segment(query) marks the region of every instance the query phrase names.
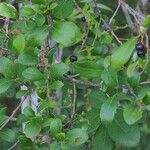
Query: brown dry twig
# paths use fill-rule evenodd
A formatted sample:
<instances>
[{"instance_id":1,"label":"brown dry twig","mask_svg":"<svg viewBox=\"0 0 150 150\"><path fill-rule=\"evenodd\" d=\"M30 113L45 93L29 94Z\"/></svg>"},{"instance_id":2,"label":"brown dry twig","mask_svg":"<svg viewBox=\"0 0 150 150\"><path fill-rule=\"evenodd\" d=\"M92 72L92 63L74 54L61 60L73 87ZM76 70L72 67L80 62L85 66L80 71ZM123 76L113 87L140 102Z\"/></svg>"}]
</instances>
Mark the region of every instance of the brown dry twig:
<instances>
[{"instance_id":1,"label":"brown dry twig","mask_svg":"<svg viewBox=\"0 0 150 150\"><path fill-rule=\"evenodd\" d=\"M1 131L9 122L10 121L12 120L12 117L13 119L15 115L18 111L22 105L23 101L24 103L25 98L24 98L15 109L12 113L10 117L4 122L0 128Z\"/></svg>"},{"instance_id":2,"label":"brown dry twig","mask_svg":"<svg viewBox=\"0 0 150 150\"><path fill-rule=\"evenodd\" d=\"M101 87L100 84L98 84L88 81L82 81L74 78L68 75L65 75L68 79L75 83L82 85L93 87L99 87L100 88Z\"/></svg>"}]
</instances>

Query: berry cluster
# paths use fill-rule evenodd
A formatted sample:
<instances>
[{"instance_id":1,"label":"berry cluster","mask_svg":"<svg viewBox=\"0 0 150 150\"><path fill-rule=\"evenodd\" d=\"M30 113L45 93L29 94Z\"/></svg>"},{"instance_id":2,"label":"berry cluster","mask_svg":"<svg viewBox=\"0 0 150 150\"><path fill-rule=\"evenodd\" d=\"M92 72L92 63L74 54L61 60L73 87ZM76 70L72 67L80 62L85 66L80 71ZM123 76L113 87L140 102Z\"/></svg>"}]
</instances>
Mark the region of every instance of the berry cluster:
<instances>
[{"instance_id":1,"label":"berry cluster","mask_svg":"<svg viewBox=\"0 0 150 150\"><path fill-rule=\"evenodd\" d=\"M140 42L138 42L135 47L137 54L137 56L141 58L145 56L146 54L146 48L144 44Z\"/></svg>"}]
</instances>

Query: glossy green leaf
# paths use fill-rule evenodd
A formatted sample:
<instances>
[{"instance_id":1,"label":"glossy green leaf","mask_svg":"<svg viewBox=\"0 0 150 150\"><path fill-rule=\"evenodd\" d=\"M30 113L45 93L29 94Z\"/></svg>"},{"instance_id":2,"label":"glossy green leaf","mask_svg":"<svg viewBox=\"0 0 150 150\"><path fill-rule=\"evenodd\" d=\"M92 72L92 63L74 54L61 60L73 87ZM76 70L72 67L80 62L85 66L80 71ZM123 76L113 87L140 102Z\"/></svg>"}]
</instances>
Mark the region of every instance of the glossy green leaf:
<instances>
[{"instance_id":1,"label":"glossy green leaf","mask_svg":"<svg viewBox=\"0 0 150 150\"><path fill-rule=\"evenodd\" d=\"M58 78L63 76L65 73L69 71L69 67L64 63L54 63L56 64L52 64L51 69L52 74L54 78Z\"/></svg>"},{"instance_id":2,"label":"glossy green leaf","mask_svg":"<svg viewBox=\"0 0 150 150\"><path fill-rule=\"evenodd\" d=\"M52 120L50 124L50 132L52 135L56 135L56 134L61 132L62 128L62 123L61 119L57 118L56 119L52 119Z\"/></svg>"},{"instance_id":3,"label":"glossy green leaf","mask_svg":"<svg viewBox=\"0 0 150 150\"><path fill-rule=\"evenodd\" d=\"M134 37L130 39L115 50L116 51L112 54L111 59L111 65L115 68L119 69L128 62L134 50L136 42L137 42L137 38Z\"/></svg>"},{"instance_id":4,"label":"glossy green leaf","mask_svg":"<svg viewBox=\"0 0 150 150\"><path fill-rule=\"evenodd\" d=\"M25 79L33 81L41 80L45 77L44 76L37 68L31 67L26 69L22 72L22 75Z\"/></svg>"},{"instance_id":5,"label":"glossy green leaf","mask_svg":"<svg viewBox=\"0 0 150 150\"><path fill-rule=\"evenodd\" d=\"M39 135L41 128L40 127L36 122L32 121L28 123L27 123L24 130L26 137L31 138L31 139L37 136L38 135Z\"/></svg>"},{"instance_id":6,"label":"glossy green leaf","mask_svg":"<svg viewBox=\"0 0 150 150\"><path fill-rule=\"evenodd\" d=\"M20 14L22 16L27 16L25 17L31 16L35 14L35 12L31 7L27 6L26 6L22 8L21 7Z\"/></svg>"},{"instance_id":7,"label":"glossy green leaf","mask_svg":"<svg viewBox=\"0 0 150 150\"><path fill-rule=\"evenodd\" d=\"M31 107L30 106L26 106L28 107L24 108L23 113L26 117L30 118L31 117L35 117L35 113Z\"/></svg>"},{"instance_id":8,"label":"glossy green leaf","mask_svg":"<svg viewBox=\"0 0 150 150\"><path fill-rule=\"evenodd\" d=\"M58 80L53 82L52 82L49 87L51 88L49 89L58 89L62 88L64 84L60 81Z\"/></svg>"},{"instance_id":9,"label":"glossy green leaf","mask_svg":"<svg viewBox=\"0 0 150 150\"><path fill-rule=\"evenodd\" d=\"M92 90L90 94L89 95L89 99L92 107L95 108L101 108L101 105L107 100L107 96L106 95L103 91L99 90Z\"/></svg>"},{"instance_id":10,"label":"glossy green leaf","mask_svg":"<svg viewBox=\"0 0 150 150\"><path fill-rule=\"evenodd\" d=\"M118 78L116 70L112 68L108 67L107 69L104 69L101 75L101 77L104 82L107 86L109 86L113 87L118 85Z\"/></svg>"},{"instance_id":11,"label":"glossy green leaf","mask_svg":"<svg viewBox=\"0 0 150 150\"><path fill-rule=\"evenodd\" d=\"M23 65L34 65L38 63L38 57L31 52L25 52L21 53L18 57L18 62Z\"/></svg>"},{"instance_id":12,"label":"glossy green leaf","mask_svg":"<svg viewBox=\"0 0 150 150\"><path fill-rule=\"evenodd\" d=\"M132 105L126 105L124 108L123 114L125 122L130 125L135 123L136 122L140 119L142 118L142 113L144 113L140 110L141 109L137 107Z\"/></svg>"},{"instance_id":13,"label":"glossy green leaf","mask_svg":"<svg viewBox=\"0 0 150 150\"><path fill-rule=\"evenodd\" d=\"M15 37L13 40L13 46L16 50L19 54L20 53L24 50L25 46L25 36L22 34L20 34L16 36Z\"/></svg>"},{"instance_id":14,"label":"glossy green leaf","mask_svg":"<svg viewBox=\"0 0 150 150\"><path fill-rule=\"evenodd\" d=\"M147 15L144 21L143 24L144 27L148 27L150 24L150 15L148 15L148 17Z\"/></svg>"},{"instance_id":15,"label":"glossy green leaf","mask_svg":"<svg viewBox=\"0 0 150 150\"><path fill-rule=\"evenodd\" d=\"M27 96L29 93L29 91L25 90L21 90L16 93L16 98L19 99L24 96Z\"/></svg>"},{"instance_id":16,"label":"glossy green leaf","mask_svg":"<svg viewBox=\"0 0 150 150\"><path fill-rule=\"evenodd\" d=\"M38 4L43 4L47 1L45 0L32 0L33 3Z\"/></svg>"},{"instance_id":17,"label":"glossy green leaf","mask_svg":"<svg viewBox=\"0 0 150 150\"><path fill-rule=\"evenodd\" d=\"M13 62L8 58L6 57L0 57L0 73L2 74L6 77L10 78L14 78L16 75L16 69Z\"/></svg>"},{"instance_id":18,"label":"glossy green leaf","mask_svg":"<svg viewBox=\"0 0 150 150\"><path fill-rule=\"evenodd\" d=\"M72 65L72 70L76 73L81 75L79 76L83 76L82 77L90 79L95 78L100 78L102 71L102 67L101 63L92 61L86 61L82 62L79 62Z\"/></svg>"},{"instance_id":19,"label":"glossy green leaf","mask_svg":"<svg viewBox=\"0 0 150 150\"><path fill-rule=\"evenodd\" d=\"M71 0L56 0L56 1L58 5L54 8L52 12L53 12L53 15L57 18L62 19L68 17L70 14L71 16L71 14L73 11L73 1Z\"/></svg>"},{"instance_id":20,"label":"glossy green leaf","mask_svg":"<svg viewBox=\"0 0 150 150\"><path fill-rule=\"evenodd\" d=\"M112 150L114 144L113 143L113 142L109 136L107 132L107 129L103 126L101 127L97 130L95 135L94 138L93 145L93 149L91 150Z\"/></svg>"},{"instance_id":21,"label":"glossy green leaf","mask_svg":"<svg viewBox=\"0 0 150 150\"><path fill-rule=\"evenodd\" d=\"M113 121L117 108L118 104L118 100L114 97L111 98L105 101L101 107L100 113L100 117L102 122L109 123Z\"/></svg>"},{"instance_id":22,"label":"glossy green leaf","mask_svg":"<svg viewBox=\"0 0 150 150\"><path fill-rule=\"evenodd\" d=\"M0 79L0 94L5 92L10 88L13 83L13 80L7 79L3 78L5 79Z\"/></svg>"},{"instance_id":23,"label":"glossy green leaf","mask_svg":"<svg viewBox=\"0 0 150 150\"><path fill-rule=\"evenodd\" d=\"M58 21L60 22L56 22L54 25L54 28L52 34L52 39L57 42L63 47L67 47L71 46L75 44L81 40L82 35L78 26L72 22L68 21Z\"/></svg>"},{"instance_id":24,"label":"glossy green leaf","mask_svg":"<svg viewBox=\"0 0 150 150\"><path fill-rule=\"evenodd\" d=\"M16 135L14 131L10 129L7 128L3 130L0 130L0 139L4 139L2 140L9 142L14 142L16 138Z\"/></svg>"},{"instance_id":25,"label":"glossy green leaf","mask_svg":"<svg viewBox=\"0 0 150 150\"><path fill-rule=\"evenodd\" d=\"M62 149L68 149L73 148L80 145L84 143L88 140L88 135L86 131L87 130L79 129L81 128L77 128L73 129L67 132L66 137L66 141L64 142L62 142Z\"/></svg>"},{"instance_id":26,"label":"glossy green leaf","mask_svg":"<svg viewBox=\"0 0 150 150\"><path fill-rule=\"evenodd\" d=\"M129 125L124 121L123 116L121 111L119 112L118 112L115 118L112 123L108 124L107 126L108 132L111 138L117 143L127 147L134 147L138 145L140 138L140 131L138 126L136 125Z\"/></svg>"},{"instance_id":27,"label":"glossy green leaf","mask_svg":"<svg viewBox=\"0 0 150 150\"><path fill-rule=\"evenodd\" d=\"M99 115L99 109L94 109L96 108L92 109L89 111L88 111L86 115L89 122L88 132L92 132L98 129L98 128L101 124L101 121Z\"/></svg>"},{"instance_id":28,"label":"glossy green leaf","mask_svg":"<svg viewBox=\"0 0 150 150\"><path fill-rule=\"evenodd\" d=\"M17 12L15 8L16 7L14 7L11 5L7 3L3 3L5 2L1 3L0 4L0 16L2 16L8 18L16 19L17 17Z\"/></svg>"}]
</instances>

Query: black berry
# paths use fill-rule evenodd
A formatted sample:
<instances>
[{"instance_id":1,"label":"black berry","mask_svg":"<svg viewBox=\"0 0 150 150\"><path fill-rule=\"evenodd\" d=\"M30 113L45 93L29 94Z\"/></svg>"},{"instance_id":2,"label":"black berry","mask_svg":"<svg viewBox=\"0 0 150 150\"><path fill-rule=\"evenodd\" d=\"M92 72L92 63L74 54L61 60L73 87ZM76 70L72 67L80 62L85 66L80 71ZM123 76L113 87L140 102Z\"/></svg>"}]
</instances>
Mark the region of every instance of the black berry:
<instances>
[{"instance_id":1,"label":"black berry","mask_svg":"<svg viewBox=\"0 0 150 150\"><path fill-rule=\"evenodd\" d=\"M73 56L69 56L71 57L69 58L72 63L78 60L78 57L74 55L71 55Z\"/></svg>"},{"instance_id":2,"label":"black berry","mask_svg":"<svg viewBox=\"0 0 150 150\"><path fill-rule=\"evenodd\" d=\"M142 50L137 50L137 56L141 58L145 56L146 52L146 50L144 49Z\"/></svg>"},{"instance_id":3,"label":"black berry","mask_svg":"<svg viewBox=\"0 0 150 150\"><path fill-rule=\"evenodd\" d=\"M111 30L111 24L107 23L104 23L103 26L103 28L106 32Z\"/></svg>"},{"instance_id":4,"label":"black berry","mask_svg":"<svg viewBox=\"0 0 150 150\"><path fill-rule=\"evenodd\" d=\"M135 47L138 52L140 49L140 51L145 50L145 47L143 43L139 42L140 43L137 43Z\"/></svg>"},{"instance_id":5,"label":"black berry","mask_svg":"<svg viewBox=\"0 0 150 150\"><path fill-rule=\"evenodd\" d=\"M84 22L86 22L86 18L84 17L83 17L80 19Z\"/></svg>"}]
</instances>

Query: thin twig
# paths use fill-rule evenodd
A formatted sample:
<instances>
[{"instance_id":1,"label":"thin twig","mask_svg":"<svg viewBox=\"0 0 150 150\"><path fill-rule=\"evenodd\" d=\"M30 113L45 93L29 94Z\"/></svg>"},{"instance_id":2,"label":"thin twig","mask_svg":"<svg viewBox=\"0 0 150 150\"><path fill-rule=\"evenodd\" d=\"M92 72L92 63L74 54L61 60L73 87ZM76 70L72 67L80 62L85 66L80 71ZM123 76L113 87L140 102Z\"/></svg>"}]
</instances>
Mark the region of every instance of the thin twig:
<instances>
[{"instance_id":1,"label":"thin twig","mask_svg":"<svg viewBox=\"0 0 150 150\"><path fill-rule=\"evenodd\" d=\"M11 121L14 116L20 108L25 99L26 98L24 98L15 109L12 113L10 117L6 120L0 128L1 131L9 122L10 121Z\"/></svg>"},{"instance_id":2,"label":"thin twig","mask_svg":"<svg viewBox=\"0 0 150 150\"><path fill-rule=\"evenodd\" d=\"M72 110L72 114L71 118L75 118L74 117L76 110L76 93L77 95L76 89L76 85L74 81L73 82L73 99Z\"/></svg>"},{"instance_id":3,"label":"thin twig","mask_svg":"<svg viewBox=\"0 0 150 150\"><path fill-rule=\"evenodd\" d=\"M76 7L82 14L85 18L86 20L86 32L83 39L80 50L82 50L84 47L88 37L90 30L90 24L88 20L88 18L85 14L81 7L80 7L76 1L77 0L73 0L74 4Z\"/></svg>"},{"instance_id":4,"label":"thin twig","mask_svg":"<svg viewBox=\"0 0 150 150\"><path fill-rule=\"evenodd\" d=\"M111 29L111 33L115 38L120 45L122 44L122 43L113 31Z\"/></svg>"},{"instance_id":5,"label":"thin twig","mask_svg":"<svg viewBox=\"0 0 150 150\"><path fill-rule=\"evenodd\" d=\"M148 81L141 82L140 85L143 85L150 84L150 83L149 79Z\"/></svg>"},{"instance_id":6,"label":"thin twig","mask_svg":"<svg viewBox=\"0 0 150 150\"><path fill-rule=\"evenodd\" d=\"M89 81L83 81L70 77L72 76L66 75L65 75L68 79L78 84L85 85L85 86L98 87L100 88L101 87L100 84L93 83Z\"/></svg>"},{"instance_id":7,"label":"thin twig","mask_svg":"<svg viewBox=\"0 0 150 150\"><path fill-rule=\"evenodd\" d=\"M8 147L8 150L12 150L19 142L19 140L15 143L14 142L14 146L13 144L9 149Z\"/></svg>"},{"instance_id":8,"label":"thin twig","mask_svg":"<svg viewBox=\"0 0 150 150\"><path fill-rule=\"evenodd\" d=\"M121 0L118 0L118 5L114 13L110 19L109 24L111 24L119 9L121 4L120 1Z\"/></svg>"}]
</instances>

